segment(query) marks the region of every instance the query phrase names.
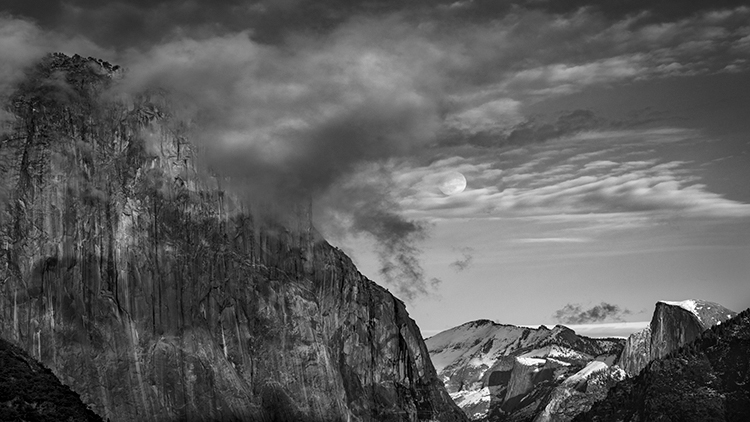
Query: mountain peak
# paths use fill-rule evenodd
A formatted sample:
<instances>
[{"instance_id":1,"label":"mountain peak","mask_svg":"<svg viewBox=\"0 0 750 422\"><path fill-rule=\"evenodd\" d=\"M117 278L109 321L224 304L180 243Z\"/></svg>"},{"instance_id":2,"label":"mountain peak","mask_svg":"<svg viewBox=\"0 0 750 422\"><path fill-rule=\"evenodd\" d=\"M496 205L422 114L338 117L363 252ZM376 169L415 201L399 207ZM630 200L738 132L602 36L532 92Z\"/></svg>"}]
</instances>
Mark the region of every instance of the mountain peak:
<instances>
[{"instance_id":1,"label":"mountain peak","mask_svg":"<svg viewBox=\"0 0 750 422\"><path fill-rule=\"evenodd\" d=\"M535 328L501 324L486 320L479 320L466 323L437 334L427 339L426 343L434 366L451 396L470 418L481 419L496 411L523 413L537 408L542 403L536 400L525 401L524 397L543 397L568 375L572 375L597 358L612 363L623 347L623 340L592 339L576 335L574 331L562 325L557 325L551 329L545 326Z\"/></svg>"},{"instance_id":2,"label":"mountain peak","mask_svg":"<svg viewBox=\"0 0 750 422\"><path fill-rule=\"evenodd\" d=\"M736 313L717 303L696 299L688 299L680 301L671 301L661 300L656 303L654 312L650 325L641 332L635 333L628 338L619 363L629 375L634 376L650 361L663 356L698 337L704 331L736 315Z\"/></svg>"},{"instance_id":3,"label":"mountain peak","mask_svg":"<svg viewBox=\"0 0 750 422\"><path fill-rule=\"evenodd\" d=\"M478 319L480 320L471 321L461 325L468 325L473 327L492 326L497 325L494 321L486 319Z\"/></svg>"},{"instance_id":4,"label":"mountain peak","mask_svg":"<svg viewBox=\"0 0 750 422\"><path fill-rule=\"evenodd\" d=\"M667 305L681 308L689 312L694 315L705 329L722 322L736 315L736 312L732 311L717 303L698 299L687 299L680 301L669 301L663 300L656 302L657 309L661 306Z\"/></svg>"}]
</instances>

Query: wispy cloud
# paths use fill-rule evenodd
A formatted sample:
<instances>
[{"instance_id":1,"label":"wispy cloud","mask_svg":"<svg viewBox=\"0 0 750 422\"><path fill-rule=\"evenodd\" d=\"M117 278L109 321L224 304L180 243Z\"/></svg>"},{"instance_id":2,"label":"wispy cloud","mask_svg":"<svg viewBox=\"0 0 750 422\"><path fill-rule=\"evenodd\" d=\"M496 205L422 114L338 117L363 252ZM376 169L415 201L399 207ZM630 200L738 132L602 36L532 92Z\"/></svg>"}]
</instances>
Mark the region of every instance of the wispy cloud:
<instances>
[{"instance_id":1,"label":"wispy cloud","mask_svg":"<svg viewBox=\"0 0 750 422\"><path fill-rule=\"evenodd\" d=\"M394 165L401 205L413 215L442 218L472 217L477 218L502 218L553 215L629 215L640 224L653 218L670 214L696 218L750 217L750 205L729 199L710 191L697 175L700 164L683 161L664 161L653 154L636 160L628 159L632 150L642 150L644 145L679 145L701 140L693 131L659 128L651 130L633 130L601 133L587 132L550 145L527 146L524 152L515 155L477 154L434 162L430 165L416 168L408 164ZM432 187L439 174L454 170L463 172L469 181L468 188L463 193L449 197L438 195ZM604 161L596 149L606 151L608 159Z\"/></svg>"},{"instance_id":2,"label":"wispy cloud","mask_svg":"<svg viewBox=\"0 0 750 422\"><path fill-rule=\"evenodd\" d=\"M474 253L474 249L470 247L457 248L459 249L454 248L454 251L460 252L462 256L450 264L451 268L458 272L464 271L470 267L472 263L474 258L473 253Z\"/></svg>"},{"instance_id":3,"label":"wispy cloud","mask_svg":"<svg viewBox=\"0 0 750 422\"><path fill-rule=\"evenodd\" d=\"M0 13L0 49L3 53L3 58L0 62L0 98L8 94L13 85L19 81L24 75L24 70L50 52L61 51L69 54L92 55L106 59L112 57L112 52L83 37L75 35L70 35L44 30L32 21L24 19L11 17Z\"/></svg>"},{"instance_id":4,"label":"wispy cloud","mask_svg":"<svg viewBox=\"0 0 750 422\"><path fill-rule=\"evenodd\" d=\"M592 240L588 238L568 237L551 237L543 238L527 238L515 239L515 242L520 243L582 243L589 242Z\"/></svg>"}]
</instances>

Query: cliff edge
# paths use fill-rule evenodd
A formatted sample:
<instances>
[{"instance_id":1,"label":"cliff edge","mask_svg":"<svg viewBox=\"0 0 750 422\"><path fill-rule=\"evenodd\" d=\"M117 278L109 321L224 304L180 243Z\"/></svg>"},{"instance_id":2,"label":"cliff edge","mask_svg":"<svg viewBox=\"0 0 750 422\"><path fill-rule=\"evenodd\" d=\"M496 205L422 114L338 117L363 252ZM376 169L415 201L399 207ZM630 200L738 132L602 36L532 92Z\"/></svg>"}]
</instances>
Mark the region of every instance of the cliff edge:
<instances>
[{"instance_id":1,"label":"cliff edge","mask_svg":"<svg viewBox=\"0 0 750 422\"><path fill-rule=\"evenodd\" d=\"M0 193L3 205L0 224L0 333L46 365L102 417L115 421L217 421L221 420L370 421L465 421L437 377L419 330L400 300L359 273L349 258L316 235L307 217L280 222L249 209L222 186L222 180L200 173L185 126L171 117L167 101L157 94L145 94L128 103L101 95L120 70L98 60L54 54L29 71L5 108L14 116L1 138Z\"/></svg>"}]
</instances>

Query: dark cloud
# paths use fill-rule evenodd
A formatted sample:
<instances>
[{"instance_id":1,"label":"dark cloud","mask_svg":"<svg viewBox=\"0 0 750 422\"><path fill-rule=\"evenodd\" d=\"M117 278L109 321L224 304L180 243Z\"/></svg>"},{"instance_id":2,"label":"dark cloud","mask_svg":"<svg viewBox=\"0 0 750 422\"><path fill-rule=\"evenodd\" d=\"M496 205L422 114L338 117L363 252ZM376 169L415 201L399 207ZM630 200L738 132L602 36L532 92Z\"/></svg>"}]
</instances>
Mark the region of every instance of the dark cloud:
<instances>
[{"instance_id":1,"label":"dark cloud","mask_svg":"<svg viewBox=\"0 0 750 422\"><path fill-rule=\"evenodd\" d=\"M440 145L449 146L465 144L481 147L494 147L517 146L543 142L575 135L587 131L627 129L646 127L667 122L680 120L677 116L660 109L652 107L644 107L626 112L623 116L616 118L607 118L587 109L579 109L561 112L553 121L540 117L530 118L509 127L474 132L459 130L454 127L449 128L440 134Z\"/></svg>"},{"instance_id":2,"label":"dark cloud","mask_svg":"<svg viewBox=\"0 0 750 422\"><path fill-rule=\"evenodd\" d=\"M449 266L458 272L465 270L470 267L473 261L473 255L474 249L470 247L464 247L456 250L461 253L462 257L451 263Z\"/></svg>"},{"instance_id":3,"label":"dark cloud","mask_svg":"<svg viewBox=\"0 0 750 422\"><path fill-rule=\"evenodd\" d=\"M0 9L14 15L33 19L45 28L65 33L81 34L105 46L116 48L142 47L186 36L197 38L204 36L224 35L235 32L249 31L256 42L277 44L292 32L307 32L317 35L330 33L353 16L383 14L402 8L402 3L394 0L373 2L363 1L331 0L322 2L307 0L163 0L146 1L142 0L99 1L83 0L49 0L41 7L35 2L16 0L6 0L0 5Z\"/></svg>"},{"instance_id":4,"label":"dark cloud","mask_svg":"<svg viewBox=\"0 0 750 422\"><path fill-rule=\"evenodd\" d=\"M432 142L440 124L439 104L442 80L428 41L413 36L411 27L396 19L386 22L354 21L323 37L290 39L282 48L253 41L248 32L202 38L183 38L120 54L117 63L123 65L123 75L109 94L124 101L148 101L184 126L187 138L200 150L200 160L211 173L228 177L231 189L258 209L277 203L274 212L314 201L321 225L339 225L348 231L370 235L377 241L383 277L409 299L430 289L419 264L417 243L427 235L423 224L403 218L395 201L388 195L387 177L357 178L358 168L410 153ZM0 41L7 59L0 66L1 85L8 88L23 75L23 69L48 51L77 43L25 20L4 18ZM345 182L355 180L360 201L356 201L353 189L346 190ZM160 133L144 133L145 138L158 144ZM330 193L337 188L352 194Z\"/></svg>"},{"instance_id":5,"label":"dark cloud","mask_svg":"<svg viewBox=\"0 0 750 422\"><path fill-rule=\"evenodd\" d=\"M675 0L667 1L634 0L612 1L581 0L561 1L512 0L508 1L485 0L438 0L439 6L435 9L441 14L458 19L479 22L497 19L519 10L535 11L558 15L569 15L583 10L602 15L612 22L628 18L639 17L637 22L648 23L655 23L683 19L704 11L724 9L731 9L747 5L743 0L706 0L683 2Z\"/></svg>"},{"instance_id":6,"label":"dark cloud","mask_svg":"<svg viewBox=\"0 0 750 422\"><path fill-rule=\"evenodd\" d=\"M0 62L0 101L4 101L16 83L24 77L26 70L47 54L54 51L60 51L70 53L79 53L84 55L109 56L109 52L84 38L74 36L70 37L57 33L45 31L35 24L27 20L15 18L5 15L0 11L0 51L2 55ZM0 124L8 116L4 116L4 111L0 111Z\"/></svg>"},{"instance_id":7,"label":"dark cloud","mask_svg":"<svg viewBox=\"0 0 750 422\"><path fill-rule=\"evenodd\" d=\"M425 41L402 35L410 30L394 20L390 25L357 22L321 39L297 39L282 49L256 43L245 33L199 40L187 39L161 44L143 53L129 53L126 62L126 76L119 88L124 93L135 93L158 88L167 91L181 118L194 124L194 139L205 148L209 163L229 176L252 181L253 194L298 196L301 192L319 194L358 164L405 154L432 141L439 127L439 102L442 79Z\"/></svg>"},{"instance_id":8,"label":"dark cloud","mask_svg":"<svg viewBox=\"0 0 750 422\"><path fill-rule=\"evenodd\" d=\"M0 9L25 19L4 17L0 24L0 44L4 56L0 66L0 84L10 84L27 64L49 51L92 55L124 66L127 70L116 94L126 97L162 89L177 119L184 121L208 166L231 178L234 190L256 202L283 203L312 195L320 216L348 212L347 217L329 219L353 231L369 234L380 242L385 277L413 282L417 292L426 286L416 258L424 227L403 217L379 177L357 178L362 166L424 151L430 147L461 144L486 147L542 142L587 130L616 125L587 110L573 110L550 119L522 117L518 105L532 94L542 98L559 85L571 92L589 84L651 75L642 69L656 69L672 76L676 70L667 59L697 57L696 63L687 63L680 72L691 72L707 61L706 54L690 50L697 45L728 45L738 34L695 30L722 24L724 18L696 20L675 26L667 41L654 40L649 31L639 33L624 23L615 26L596 5L584 3L561 9L557 2L426 1L326 1L292 0L272 1L126 0L116 1L71 0L48 2L43 9L20 1L5 1ZM331 193L354 177L361 192L374 192L368 200L354 201L344 195ZM466 126L445 124L447 115L469 117ZM684 36L692 34L688 48L676 50ZM506 112L512 115L500 125L491 121ZM471 127L481 120L487 127ZM602 64L611 57L624 58Z\"/></svg>"},{"instance_id":9,"label":"dark cloud","mask_svg":"<svg viewBox=\"0 0 750 422\"><path fill-rule=\"evenodd\" d=\"M410 299L431 289L420 265L418 243L427 235L422 223L403 218L389 188L389 174L379 170L378 163L413 152L433 142L440 125L439 102L443 92L442 78L429 42L413 35L411 27L396 19L390 21L354 21L325 36L316 38L294 38L282 48L256 43L248 32L202 39L184 39L161 44L143 52L132 52L127 56L125 78L117 88L119 95L132 95L155 89L165 90L177 116L191 126L191 138L204 153L205 162L216 172L229 177L234 190L252 204L282 204L277 211L308 198L313 199L317 224L324 228L371 236L376 241L382 276L403 297Z\"/></svg>"},{"instance_id":10,"label":"dark cloud","mask_svg":"<svg viewBox=\"0 0 750 422\"><path fill-rule=\"evenodd\" d=\"M555 312L554 317L557 321L563 324L581 324L602 322L606 320L622 321L624 316L632 314L630 310L621 308L617 305L603 302L600 304L584 310L580 304L568 304Z\"/></svg>"},{"instance_id":11,"label":"dark cloud","mask_svg":"<svg viewBox=\"0 0 750 422\"><path fill-rule=\"evenodd\" d=\"M589 0L553 1L518 0L506 1L484 0L421 0L405 2L394 0L329 0L325 1L307 0L129 0L107 1L77 0L45 0L43 8L36 2L25 0L4 0L0 5L0 10L17 16L33 19L46 29L68 34L78 34L96 40L99 45L116 48L141 47L184 36L225 35L234 32L249 31L256 42L276 44L292 33L301 32L317 35L328 34L355 16L380 17L395 13L408 17L416 23L438 25L454 32L463 26L478 24L490 25L511 15L538 14L569 17L584 11L590 15L600 16L604 27L614 22L630 18L632 29L644 25L686 19L704 11L736 8L744 5L743 0L725 0L692 2L635 0L608 2Z\"/></svg>"},{"instance_id":12,"label":"dark cloud","mask_svg":"<svg viewBox=\"0 0 750 422\"><path fill-rule=\"evenodd\" d=\"M426 280L419 258L421 251L418 246L428 235L429 228L425 223L403 217L394 193L392 177L386 166L370 164L345 178L341 179L327 191L325 195L319 197L315 205L316 213L326 217L317 220L324 230L339 237L366 235L375 241L375 251L380 263L380 274L385 282L394 289L397 296L410 300L418 296L432 294L440 283L439 279Z\"/></svg>"}]
</instances>

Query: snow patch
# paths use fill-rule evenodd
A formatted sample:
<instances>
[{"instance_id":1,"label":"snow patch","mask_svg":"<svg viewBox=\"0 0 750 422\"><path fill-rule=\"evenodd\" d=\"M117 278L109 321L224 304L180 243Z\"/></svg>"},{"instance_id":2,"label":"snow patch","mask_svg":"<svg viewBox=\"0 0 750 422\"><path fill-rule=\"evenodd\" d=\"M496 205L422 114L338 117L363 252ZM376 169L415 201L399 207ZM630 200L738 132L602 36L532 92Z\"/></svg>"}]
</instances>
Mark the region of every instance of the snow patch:
<instances>
[{"instance_id":1,"label":"snow patch","mask_svg":"<svg viewBox=\"0 0 750 422\"><path fill-rule=\"evenodd\" d=\"M680 307L692 313L697 315L697 301L690 299L682 301L658 301L668 305Z\"/></svg>"},{"instance_id":2,"label":"snow patch","mask_svg":"<svg viewBox=\"0 0 750 422\"><path fill-rule=\"evenodd\" d=\"M451 398L461 407L470 406L478 404L482 402L490 402L490 394L489 387L485 387L478 390L472 390L470 391L464 390L453 393L450 394Z\"/></svg>"},{"instance_id":3,"label":"snow patch","mask_svg":"<svg viewBox=\"0 0 750 422\"><path fill-rule=\"evenodd\" d=\"M700 322L703 323L703 321L698 311L698 305L699 305L697 301L692 299L681 301L658 301L660 302L669 305L673 306L677 306L690 312L697 317Z\"/></svg>"},{"instance_id":4,"label":"snow patch","mask_svg":"<svg viewBox=\"0 0 750 422\"><path fill-rule=\"evenodd\" d=\"M526 358L551 358L568 359L585 361L589 361L593 359L593 356L576 351L569 348L556 345L552 345L532 350L520 356Z\"/></svg>"},{"instance_id":5,"label":"snow patch","mask_svg":"<svg viewBox=\"0 0 750 422\"><path fill-rule=\"evenodd\" d=\"M543 365L546 363L546 359L535 358L531 357L526 357L520 356L522 357L516 357L516 361L521 364L527 366L532 366Z\"/></svg>"},{"instance_id":6,"label":"snow patch","mask_svg":"<svg viewBox=\"0 0 750 422\"><path fill-rule=\"evenodd\" d=\"M608 368L608 366L605 362L597 361L593 361L588 364L582 369L564 381L564 384L572 384L577 383L583 380L587 379L595 372Z\"/></svg>"}]
</instances>

